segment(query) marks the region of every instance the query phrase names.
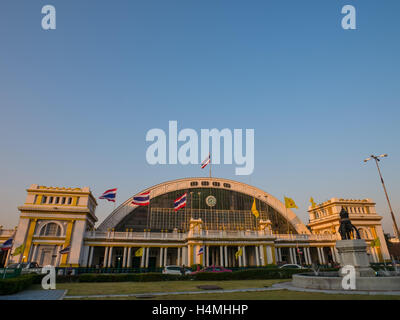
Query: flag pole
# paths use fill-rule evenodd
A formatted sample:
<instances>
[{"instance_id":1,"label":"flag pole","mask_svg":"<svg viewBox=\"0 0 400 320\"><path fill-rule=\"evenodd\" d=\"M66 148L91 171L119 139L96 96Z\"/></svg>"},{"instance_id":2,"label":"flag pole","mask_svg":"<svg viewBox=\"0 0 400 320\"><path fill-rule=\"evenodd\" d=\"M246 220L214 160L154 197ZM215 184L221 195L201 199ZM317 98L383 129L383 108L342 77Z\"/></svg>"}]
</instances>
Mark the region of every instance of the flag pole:
<instances>
[{"instance_id":1,"label":"flag pole","mask_svg":"<svg viewBox=\"0 0 400 320\"><path fill-rule=\"evenodd\" d=\"M210 161L209 165L210 164L209 171L210 179L212 177L211 170L212 163L211 160L211 156L209 152L209 157Z\"/></svg>"}]
</instances>

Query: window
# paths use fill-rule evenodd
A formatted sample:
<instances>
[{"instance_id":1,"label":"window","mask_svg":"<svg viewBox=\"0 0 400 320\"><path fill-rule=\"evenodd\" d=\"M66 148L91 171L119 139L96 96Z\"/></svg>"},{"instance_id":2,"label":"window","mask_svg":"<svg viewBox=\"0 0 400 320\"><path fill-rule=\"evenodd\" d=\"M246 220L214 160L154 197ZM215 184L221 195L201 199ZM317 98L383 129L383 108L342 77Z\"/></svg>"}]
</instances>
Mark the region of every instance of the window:
<instances>
[{"instance_id":1,"label":"window","mask_svg":"<svg viewBox=\"0 0 400 320\"><path fill-rule=\"evenodd\" d=\"M72 199L70 196L68 199L68 205L71 205L72 201Z\"/></svg>"},{"instance_id":2,"label":"window","mask_svg":"<svg viewBox=\"0 0 400 320\"><path fill-rule=\"evenodd\" d=\"M227 183L225 183L222 185L226 188L231 188L231 185Z\"/></svg>"},{"instance_id":3,"label":"window","mask_svg":"<svg viewBox=\"0 0 400 320\"><path fill-rule=\"evenodd\" d=\"M60 199L61 198L57 197L55 199L55 204L58 204Z\"/></svg>"},{"instance_id":4,"label":"window","mask_svg":"<svg viewBox=\"0 0 400 320\"><path fill-rule=\"evenodd\" d=\"M190 183L190 186L197 186L198 184L198 182L194 181Z\"/></svg>"},{"instance_id":5,"label":"window","mask_svg":"<svg viewBox=\"0 0 400 320\"><path fill-rule=\"evenodd\" d=\"M48 223L44 226L43 226L40 232L40 235L43 236L60 236L61 233L61 229L59 225L55 223Z\"/></svg>"},{"instance_id":6,"label":"window","mask_svg":"<svg viewBox=\"0 0 400 320\"><path fill-rule=\"evenodd\" d=\"M45 204L47 202L47 198L48 197L44 196L42 198L41 204Z\"/></svg>"},{"instance_id":7,"label":"window","mask_svg":"<svg viewBox=\"0 0 400 320\"><path fill-rule=\"evenodd\" d=\"M203 186L208 186L209 184L209 182L207 181L202 181L201 184Z\"/></svg>"},{"instance_id":8,"label":"window","mask_svg":"<svg viewBox=\"0 0 400 320\"><path fill-rule=\"evenodd\" d=\"M67 198L63 197L61 203L61 204L65 204L66 199Z\"/></svg>"},{"instance_id":9,"label":"window","mask_svg":"<svg viewBox=\"0 0 400 320\"><path fill-rule=\"evenodd\" d=\"M49 199L49 204L52 204L53 203L53 199L52 195Z\"/></svg>"},{"instance_id":10,"label":"window","mask_svg":"<svg viewBox=\"0 0 400 320\"><path fill-rule=\"evenodd\" d=\"M212 185L218 187L220 186L220 183L218 182L213 182Z\"/></svg>"}]
</instances>

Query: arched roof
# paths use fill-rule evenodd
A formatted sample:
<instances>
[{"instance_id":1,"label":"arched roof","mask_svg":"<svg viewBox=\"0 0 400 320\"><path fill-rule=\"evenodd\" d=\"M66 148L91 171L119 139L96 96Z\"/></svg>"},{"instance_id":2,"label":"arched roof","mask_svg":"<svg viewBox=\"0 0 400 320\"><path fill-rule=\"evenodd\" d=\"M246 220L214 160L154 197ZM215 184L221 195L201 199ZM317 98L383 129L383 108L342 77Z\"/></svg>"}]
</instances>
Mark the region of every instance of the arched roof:
<instances>
[{"instance_id":1,"label":"arched roof","mask_svg":"<svg viewBox=\"0 0 400 320\"><path fill-rule=\"evenodd\" d=\"M212 187L212 183L213 182L220 182L220 187L213 187L235 191L254 197L266 203L273 208L287 220L295 228L298 233L310 234L310 232L301 220L296 215L292 210L286 208L282 202L270 194L256 187L240 182L232 180L220 178L204 178L199 177L195 178L186 178L168 181L145 189L134 195L125 201L108 216L100 225L97 229L105 231L109 228L113 228L138 206L131 203L134 196L136 196L144 192L151 191L150 195L151 199L166 193L178 190L193 188L190 183L194 181L198 182L197 188L210 188L210 186L202 186L201 181L208 181ZM230 184L230 188L224 187L224 183Z\"/></svg>"}]
</instances>

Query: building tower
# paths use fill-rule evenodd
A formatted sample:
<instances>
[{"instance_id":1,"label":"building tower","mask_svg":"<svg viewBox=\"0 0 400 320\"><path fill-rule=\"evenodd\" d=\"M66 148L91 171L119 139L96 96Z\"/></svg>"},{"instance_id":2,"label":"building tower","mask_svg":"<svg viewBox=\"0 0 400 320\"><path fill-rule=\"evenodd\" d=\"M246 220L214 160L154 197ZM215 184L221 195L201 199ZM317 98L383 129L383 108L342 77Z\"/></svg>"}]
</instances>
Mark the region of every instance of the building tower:
<instances>
[{"instance_id":1,"label":"building tower","mask_svg":"<svg viewBox=\"0 0 400 320\"><path fill-rule=\"evenodd\" d=\"M17 207L21 213L19 222L13 245L13 253L18 247L22 253L14 256L10 259L10 263L25 262L37 262L40 266L49 265L64 267L69 266L78 267L81 263L83 258L83 254L82 250L85 231L93 230L97 219L95 215L95 211L97 203L88 187L80 188L65 188L40 186L33 184L27 191L27 196L24 205ZM66 253L60 253L61 250Z\"/></svg>"},{"instance_id":2,"label":"building tower","mask_svg":"<svg viewBox=\"0 0 400 320\"><path fill-rule=\"evenodd\" d=\"M308 226L313 234L335 234L340 240L339 231L340 219L339 214L343 206L349 214L349 217L352 223L360 232L361 238L365 240L369 246L369 253L371 262L381 262L390 258L381 224L382 217L377 214L375 208L375 203L370 199L359 200L331 198L330 200L314 206L310 206L308 211L310 219Z\"/></svg>"}]
</instances>

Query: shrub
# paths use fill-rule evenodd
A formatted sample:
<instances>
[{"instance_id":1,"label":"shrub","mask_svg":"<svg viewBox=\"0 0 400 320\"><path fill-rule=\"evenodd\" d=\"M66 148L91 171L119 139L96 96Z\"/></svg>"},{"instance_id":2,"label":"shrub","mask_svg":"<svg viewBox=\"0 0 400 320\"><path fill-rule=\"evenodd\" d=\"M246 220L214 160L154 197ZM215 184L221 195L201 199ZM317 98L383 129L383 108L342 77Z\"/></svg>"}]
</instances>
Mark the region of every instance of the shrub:
<instances>
[{"instance_id":1,"label":"shrub","mask_svg":"<svg viewBox=\"0 0 400 320\"><path fill-rule=\"evenodd\" d=\"M8 279L0 280L0 295L7 295L16 293L25 289L32 285L35 278L35 275L30 274L26 274L17 277Z\"/></svg>"}]
</instances>

